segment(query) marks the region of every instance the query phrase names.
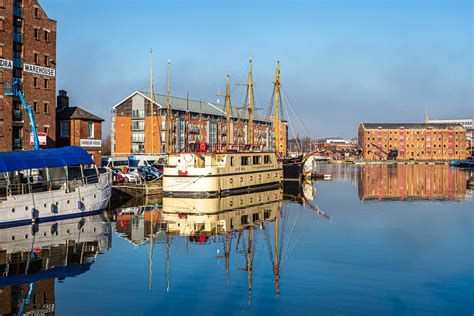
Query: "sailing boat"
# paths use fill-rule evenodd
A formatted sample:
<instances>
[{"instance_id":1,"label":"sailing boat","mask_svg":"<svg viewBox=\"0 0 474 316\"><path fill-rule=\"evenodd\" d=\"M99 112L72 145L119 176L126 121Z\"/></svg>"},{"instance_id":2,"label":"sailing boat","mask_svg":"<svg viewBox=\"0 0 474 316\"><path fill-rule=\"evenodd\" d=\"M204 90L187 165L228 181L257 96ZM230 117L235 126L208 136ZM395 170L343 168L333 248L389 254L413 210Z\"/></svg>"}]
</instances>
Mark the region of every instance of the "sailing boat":
<instances>
[{"instance_id":1,"label":"sailing boat","mask_svg":"<svg viewBox=\"0 0 474 316\"><path fill-rule=\"evenodd\" d=\"M163 179L163 188L164 196L189 196L200 197L229 195L281 186L283 179L282 163L278 158L275 151L257 151L254 146L253 105L253 84L252 57L250 57L249 66L248 83L243 85L247 86L248 118L248 141L243 149L233 150L229 144L224 149L209 152L205 149L197 152L176 153L168 152L168 165L164 168ZM231 127L230 86L230 76L227 72L226 89L226 109L227 125Z\"/></svg>"}]
</instances>

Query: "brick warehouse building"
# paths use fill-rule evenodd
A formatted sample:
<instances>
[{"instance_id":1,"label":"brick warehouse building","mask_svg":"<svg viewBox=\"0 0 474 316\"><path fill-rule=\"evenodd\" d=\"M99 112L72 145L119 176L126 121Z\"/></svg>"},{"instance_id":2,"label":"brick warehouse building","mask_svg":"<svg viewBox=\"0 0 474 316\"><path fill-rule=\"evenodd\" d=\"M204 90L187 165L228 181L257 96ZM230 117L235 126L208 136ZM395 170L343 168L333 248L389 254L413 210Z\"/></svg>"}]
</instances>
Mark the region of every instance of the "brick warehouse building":
<instances>
[{"instance_id":1,"label":"brick warehouse building","mask_svg":"<svg viewBox=\"0 0 474 316\"><path fill-rule=\"evenodd\" d=\"M71 145L83 147L91 156L94 160L96 165L100 165L102 153L102 125L103 119L79 107L69 106L69 98L65 90L60 90L57 99L56 119L57 119L56 125L57 127L56 143L57 147L62 147Z\"/></svg>"},{"instance_id":2,"label":"brick warehouse building","mask_svg":"<svg viewBox=\"0 0 474 316\"><path fill-rule=\"evenodd\" d=\"M359 145L362 151L364 160L383 160L387 159L389 149L398 150L398 159L403 160L441 160L466 159L468 155L466 136L466 129L458 124L438 124L434 123L430 124L408 123L361 123L358 130L359 141Z\"/></svg>"},{"instance_id":3,"label":"brick warehouse building","mask_svg":"<svg viewBox=\"0 0 474 316\"><path fill-rule=\"evenodd\" d=\"M191 144L199 140L203 140L213 148L224 148L228 138L231 144L237 144L244 145L248 143L247 134L247 121L248 115L246 111L232 108L231 123L231 128L228 134L225 106L200 101L171 97L171 104L173 111L173 152L186 151L186 144ZM152 148L151 101L149 93L136 91L114 106L112 112L111 147L113 156L127 156L133 154L156 154L165 152L166 110L166 96L160 95L155 95L153 135L154 149ZM264 150L269 150L274 147L273 141L273 121L255 112L253 116L255 144ZM280 130L281 150L286 151L287 131L286 121L282 123Z\"/></svg>"},{"instance_id":4,"label":"brick warehouse building","mask_svg":"<svg viewBox=\"0 0 474 316\"><path fill-rule=\"evenodd\" d=\"M0 88L0 151L33 149L30 143L31 129L27 113L23 109L19 99L4 95L4 81L12 82L13 79L21 79L23 92L27 103L32 106L37 124L38 133L46 133L46 144L41 147L54 147L56 138L55 123L55 102L56 80L55 76L56 60L56 21L50 19L36 0L0 0L0 79L1 83ZM45 139L41 137L41 141Z\"/></svg>"}]
</instances>

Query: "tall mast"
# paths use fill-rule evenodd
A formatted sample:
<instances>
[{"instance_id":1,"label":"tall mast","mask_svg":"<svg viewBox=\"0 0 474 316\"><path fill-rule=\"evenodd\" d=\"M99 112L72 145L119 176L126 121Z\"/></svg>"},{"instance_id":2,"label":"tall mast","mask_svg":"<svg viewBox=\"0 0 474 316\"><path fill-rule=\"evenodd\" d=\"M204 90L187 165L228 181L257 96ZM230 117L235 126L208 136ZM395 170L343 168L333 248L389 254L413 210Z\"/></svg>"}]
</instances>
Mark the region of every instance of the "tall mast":
<instances>
[{"instance_id":1,"label":"tall mast","mask_svg":"<svg viewBox=\"0 0 474 316\"><path fill-rule=\"evenodd\" d=\"M252 288L252 279L253 259L253 250L252 227L249 227L248 232L248 254L247 263L248 283L248 292L249 304L251 300Z\"/></svg>"},{"instance_id":2,"label":"tall mast","mask_svg":"<svg viewBox=\"0 0 474 316\"><path fill-rule=\"evenodd\" d=\"M153 110L154 104L154 89L153 76L152 55L152 49L150 49L150 62L149 60L150 67L149 72L150 70L150 90L151 110L151 147L152 145L151 152L153 154L155 154L154 132L154 108Z\"/></svg>"},{"instance_id":3,"label":"tall mast","mask_svg":"<svg viewBox=\"0 0 474 316\"><path fill-rule=\"evenodd\" d=\"M249 114L248 120L249 142L250 145L253 145L254 141L253 126L253 84L252 63L252 54L250 53L249 69L248 82L248 116Z\"/></svg>"},{"instance_id":4,"label":"tall mast","mask_svg":"<svg viewBox=\"0 0 474 316\"><path fill-rule=\"evenodd\" d=\"M226 88L225 101L227 117L227 149L230 149L230 135L231 117L231 110L230 91L230 79L229 68L227 68Z\"/></svg>"},{"instance_id":5,"label":"tall mast","mask_svg":"<svg viewBox=\"0 0 474 316\"><path fill-rule=\"evenodd\" d=\"M279 284L280 279L279 260L279 236L278 232L279 226L279 208L277 208L276 218L275 223L275 250L274 267L275 283L276 297L278 298L280 293Z\"/></svg>"},{"instance_id":6,"label":"tall mast","mask_svg":"<svg viewBox=\"0 0 474 316\"><path fill-rule=\"evenodd\" d=\"M279 157L280 147L280 128L279 111L279 107L280 85L280 64L278 60L277 65L275 83L275 117L274 121L275 133L275 149L277 157L278 158Z\"/></svg>"},{"instance_id":7,"label":"tall mast","mask_svg":"<svg viewBox=\"0 0 474 316\"><path fill-rule=\"evenodd\" d=\"M167 76L167 113L166 117L167 121L166 142L166 151L167 153L172 151L172 131L173 127L172 116L172 111L170 99L170 60L168 61Z\"/></svg>"}]
</instances>

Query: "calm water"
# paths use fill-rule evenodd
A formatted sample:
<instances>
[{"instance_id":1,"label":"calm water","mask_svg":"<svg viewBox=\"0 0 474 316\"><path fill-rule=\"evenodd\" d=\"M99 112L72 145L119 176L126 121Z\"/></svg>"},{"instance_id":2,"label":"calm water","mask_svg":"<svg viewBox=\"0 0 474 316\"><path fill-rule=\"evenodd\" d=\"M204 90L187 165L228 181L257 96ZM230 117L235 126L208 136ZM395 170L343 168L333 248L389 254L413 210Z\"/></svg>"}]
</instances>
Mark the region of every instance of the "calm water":
<instances>
[{"instance_id":1,"label":"calm water","mask_svg":"<svg viewBox=\"0 0 474 316\"><path fill-rule=\"evenodd\" d=\"M165 199L159 207L119 209L109 217L100 215L40 226L35 240L21 238L31 227L0 230L0 268L9 275L0 279L0 314L37 311L54 311L58 314L271 314L443 314L472 315L474 311L474 213L472 191L466 188L467 173L444 166L424 166L381 166L350 167L338 166L321 166L321 172L332 174L332 180L314 182L314 193L310 186L285 193L285 200L281 202L282 192L276 190L220 200L189 200ZM28 253L35 253L34 259L27 263ZM217 214L192 214L215 210ZM6 269L5 261L8 256L12 262ZM30 301L25 300L30 291Z\"/></svg>"}]
</instances>

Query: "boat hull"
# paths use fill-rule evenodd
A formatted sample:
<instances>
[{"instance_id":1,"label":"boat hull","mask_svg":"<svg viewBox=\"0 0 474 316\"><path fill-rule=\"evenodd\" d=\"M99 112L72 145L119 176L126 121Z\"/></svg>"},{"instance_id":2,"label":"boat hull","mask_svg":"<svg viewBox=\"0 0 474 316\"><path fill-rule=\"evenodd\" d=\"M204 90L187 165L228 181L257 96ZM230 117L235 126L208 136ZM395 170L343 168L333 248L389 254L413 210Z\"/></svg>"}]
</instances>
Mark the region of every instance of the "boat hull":
<instances>
[{"instance_id":1,"label":"boat hull","mask_svg":"<svg viewBox=\"0 0 474 316\"><path fill-rule=\"evenodd\" d=\"M111 186L108 178L108 174L101 174L97 183L83 185L77 187L69 192L65 192L65 190L56 190L39 192L9 196L5 200L0 203L0 228L22 225L28 225L34 222L45 222L77 217L99 213L107 208L111 194Z\"/></svg>"}]
</instances>

